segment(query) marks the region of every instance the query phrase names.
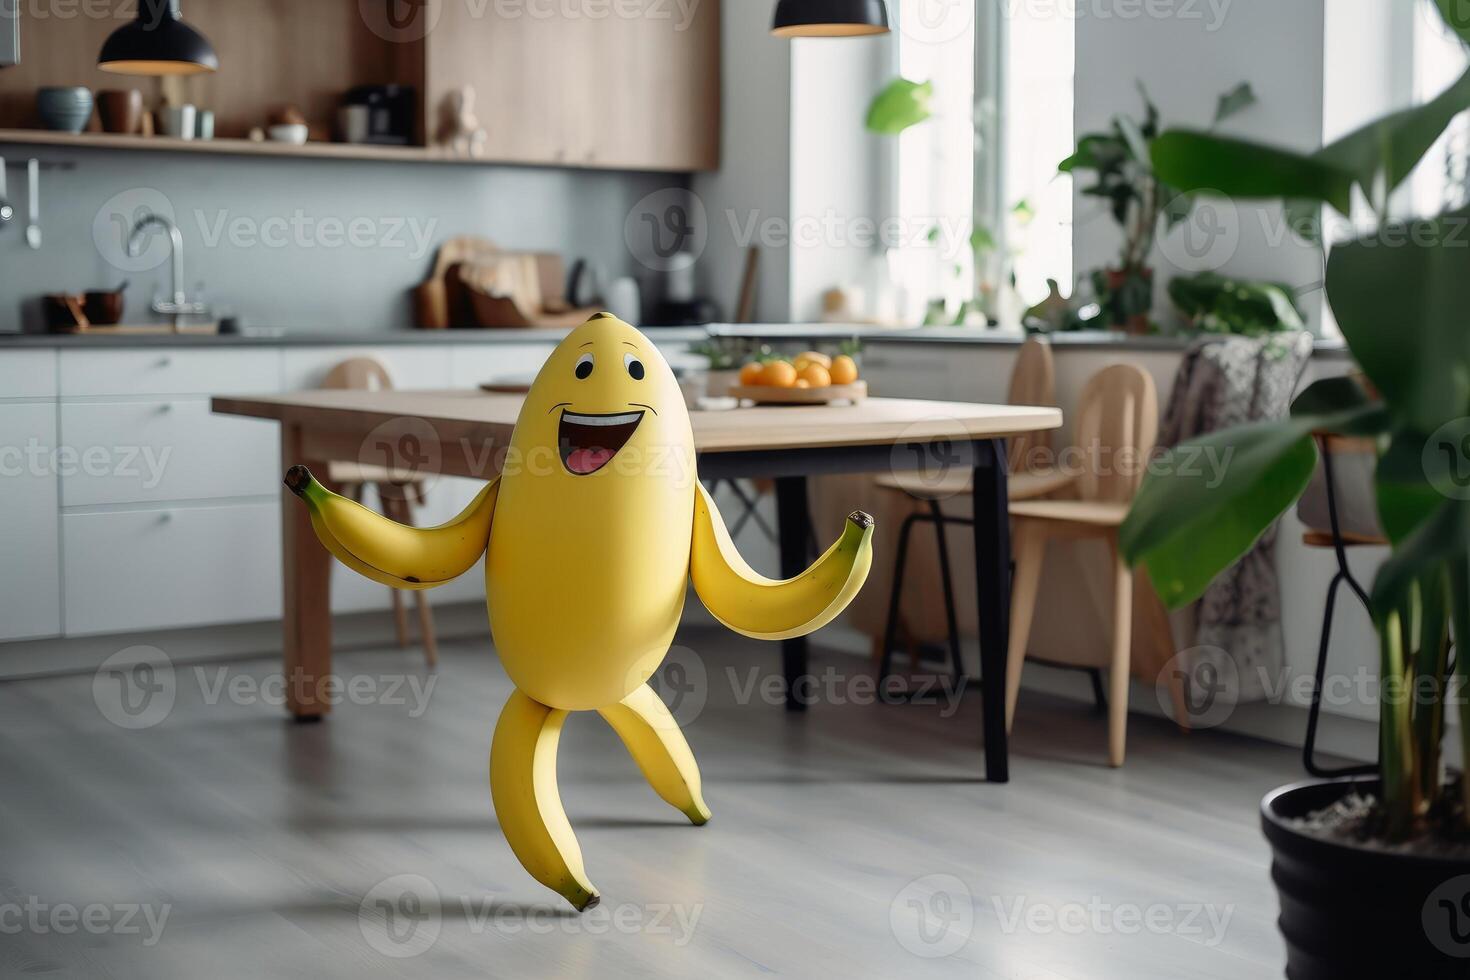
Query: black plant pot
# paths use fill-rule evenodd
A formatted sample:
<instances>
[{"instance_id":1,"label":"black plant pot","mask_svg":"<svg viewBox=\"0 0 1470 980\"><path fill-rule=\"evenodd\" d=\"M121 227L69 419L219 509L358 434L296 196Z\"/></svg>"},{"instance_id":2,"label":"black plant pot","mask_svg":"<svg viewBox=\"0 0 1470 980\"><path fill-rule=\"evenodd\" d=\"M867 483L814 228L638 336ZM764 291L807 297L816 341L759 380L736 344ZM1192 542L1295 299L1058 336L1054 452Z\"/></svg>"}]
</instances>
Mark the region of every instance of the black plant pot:
<instances>
[{"instance_id":1,"label":"black plant pot","mask_svg":"<svg viewBox=\"0 0 1470 980\"><path fill-rule=\"evenodd\" d=\"M1470 978L1470 861L1376 851L1308 836L1283 822L1325 808L1352 790L1375 792L1378 782L1372 778L1306 782L1277 789L1262 801L1262 826L1273 850L1272 877L1281 899L1279 925L1288 949L1288 980L1348 980L1352 978L1432 980Z\"/></svg>"}]
</instances>

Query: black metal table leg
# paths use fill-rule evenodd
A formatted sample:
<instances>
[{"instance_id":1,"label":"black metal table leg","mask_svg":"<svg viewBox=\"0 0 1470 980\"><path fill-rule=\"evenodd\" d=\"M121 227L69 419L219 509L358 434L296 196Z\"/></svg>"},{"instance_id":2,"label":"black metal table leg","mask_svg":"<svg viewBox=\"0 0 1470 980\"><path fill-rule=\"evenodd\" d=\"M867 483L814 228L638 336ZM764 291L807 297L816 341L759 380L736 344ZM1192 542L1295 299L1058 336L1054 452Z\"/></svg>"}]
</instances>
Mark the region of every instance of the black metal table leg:
<instances>
[{"instance_id":1,"label":"black metal table leg","mask_svg":"<svg viewBox=\"0 0 1470 980\"><path fill-rule=\"evenodd\" d=\"M981 661L984 748L987 781L998 783L1008 782L1008 741L1005 716L1006 673L1010 607L1010 543L1005 446L1001 439L976 442L973 487L974 540Z\"/></svg>"},{"instance_id":2,"label":"black metal table leg","mask_svg":"<svg viewBox=\"0 0 1470 980\"><path fill-rule=\"evenodd\" d=\"M805 476L782 476L775 480L775 488L778 520L778 541L782 577L793 577L805 570L808 562L808 542L810 538L810 520ZM783 671L786 687L786 707L788 711L803 711L807 706L803 689L807 686L801 680L809 674L808 642L804 636L782 640Z\"/></svg>"}]
</instances>

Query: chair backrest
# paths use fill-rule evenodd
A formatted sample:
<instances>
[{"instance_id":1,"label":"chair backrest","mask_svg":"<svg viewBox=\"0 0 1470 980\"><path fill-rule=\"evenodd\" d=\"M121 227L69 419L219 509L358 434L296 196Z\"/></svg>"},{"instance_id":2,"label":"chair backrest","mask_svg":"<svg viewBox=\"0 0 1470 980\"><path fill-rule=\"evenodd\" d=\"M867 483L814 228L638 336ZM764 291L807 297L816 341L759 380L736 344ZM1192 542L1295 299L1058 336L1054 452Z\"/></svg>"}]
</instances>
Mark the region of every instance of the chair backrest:
<instances>
[{"instance_id":1,"label":"chair backrest","mask_svg":"<svg viewBox=\"0 0 1470 980\"><path fill-rule=\"evenodd\" d=\"M391 390L393 386L388 370L380 361L369 357L355 357L341 362L332 368L325 377L320 387L326 389L381 390Z\"/></svg>"},{"instance_id":2,"label":"chair backrest","mask_svg":"<svg viewBox=\"0 0 1470 980\"><path fill-rule=\"evenodd\" d=\"M1158 438L1159 412L1157 391L1152 376L1136 363L1121 363L1104 368L1092 376L1084 387L1078 405L1075 445L1082 455L1075 463L1081 464L1082 473L1077 486L1080 499L1100 502L1123 503L1131 500L1139 487Z\"/></svg>"},{"instance_id":3,"label":"chair backrest","mask_svg":"<svg viewBox=\"0 0 1470 980\"><path fill-rule=\"evenodd\" d=\"M1055 370L1050 342L1033 336L1028 338L1021 347L1011 373L1007 404L1056 407ZM1039 450L1048 450L1051 445L1051 430L1044 430L1013 436L1007 443L1009 467L1015 473L1027 468L1028 459Z\"/></svg>"}]
</instances>

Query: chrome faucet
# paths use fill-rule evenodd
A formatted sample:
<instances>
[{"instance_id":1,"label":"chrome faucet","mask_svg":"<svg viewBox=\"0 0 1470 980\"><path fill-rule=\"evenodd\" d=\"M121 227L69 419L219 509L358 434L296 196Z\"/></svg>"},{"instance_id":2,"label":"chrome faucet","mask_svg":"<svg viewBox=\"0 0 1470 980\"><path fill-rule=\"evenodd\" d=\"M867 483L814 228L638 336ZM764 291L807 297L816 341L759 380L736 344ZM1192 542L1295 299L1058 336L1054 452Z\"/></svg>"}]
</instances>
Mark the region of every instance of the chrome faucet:
<instances>
[{"instance_id":1,"label":"chrome faucet","mask_svg":"<svg viewBox=\"0 0 1470 980\"><path fill-rule=\"evenodd\" d=\"M136 222L128 238L127 253L129 257L136 257L142 252L138 246L142 232L150 225L158 225L168 233L171 250L171 300L154 301L151 309L156 313L172 316L176 330L180 325L182 316L203 315L210 311L206 303L189 302L183 288L183 238L178 228L171 220L150 211Z\"/></svg>"}]
</instances>

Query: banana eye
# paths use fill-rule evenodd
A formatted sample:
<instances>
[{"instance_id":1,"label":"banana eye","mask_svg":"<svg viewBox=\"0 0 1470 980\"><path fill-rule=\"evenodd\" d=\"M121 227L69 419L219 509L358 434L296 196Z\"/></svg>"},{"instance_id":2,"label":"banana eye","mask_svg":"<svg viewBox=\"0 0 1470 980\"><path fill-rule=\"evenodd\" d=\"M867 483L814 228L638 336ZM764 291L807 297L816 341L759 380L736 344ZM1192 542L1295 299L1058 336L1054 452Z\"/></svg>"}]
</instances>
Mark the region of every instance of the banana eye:
<instances>
[{"instance_id":1,"label":"banana eye","mask_svg":"<svg viewBox=\"0 0 1470 980\"><path fill-rule=\"evenodd\" d=\"M581 355L577 360L574 373L577 379L582 380L587 378L592 373L594 366L594 356L590 351Z\"/></svg>"},{"instance_id":2,"label":"banana eye","mask_svg":"<svg viewBox=\"0 0 1470 980\"><path fill-rule=\"evenodd\" d=\"M628 373L633 380L642 381L645 376L645 368L642 362L633 353L624 353L624 360L625 367Z\"/></svg>"}]
</instances>

